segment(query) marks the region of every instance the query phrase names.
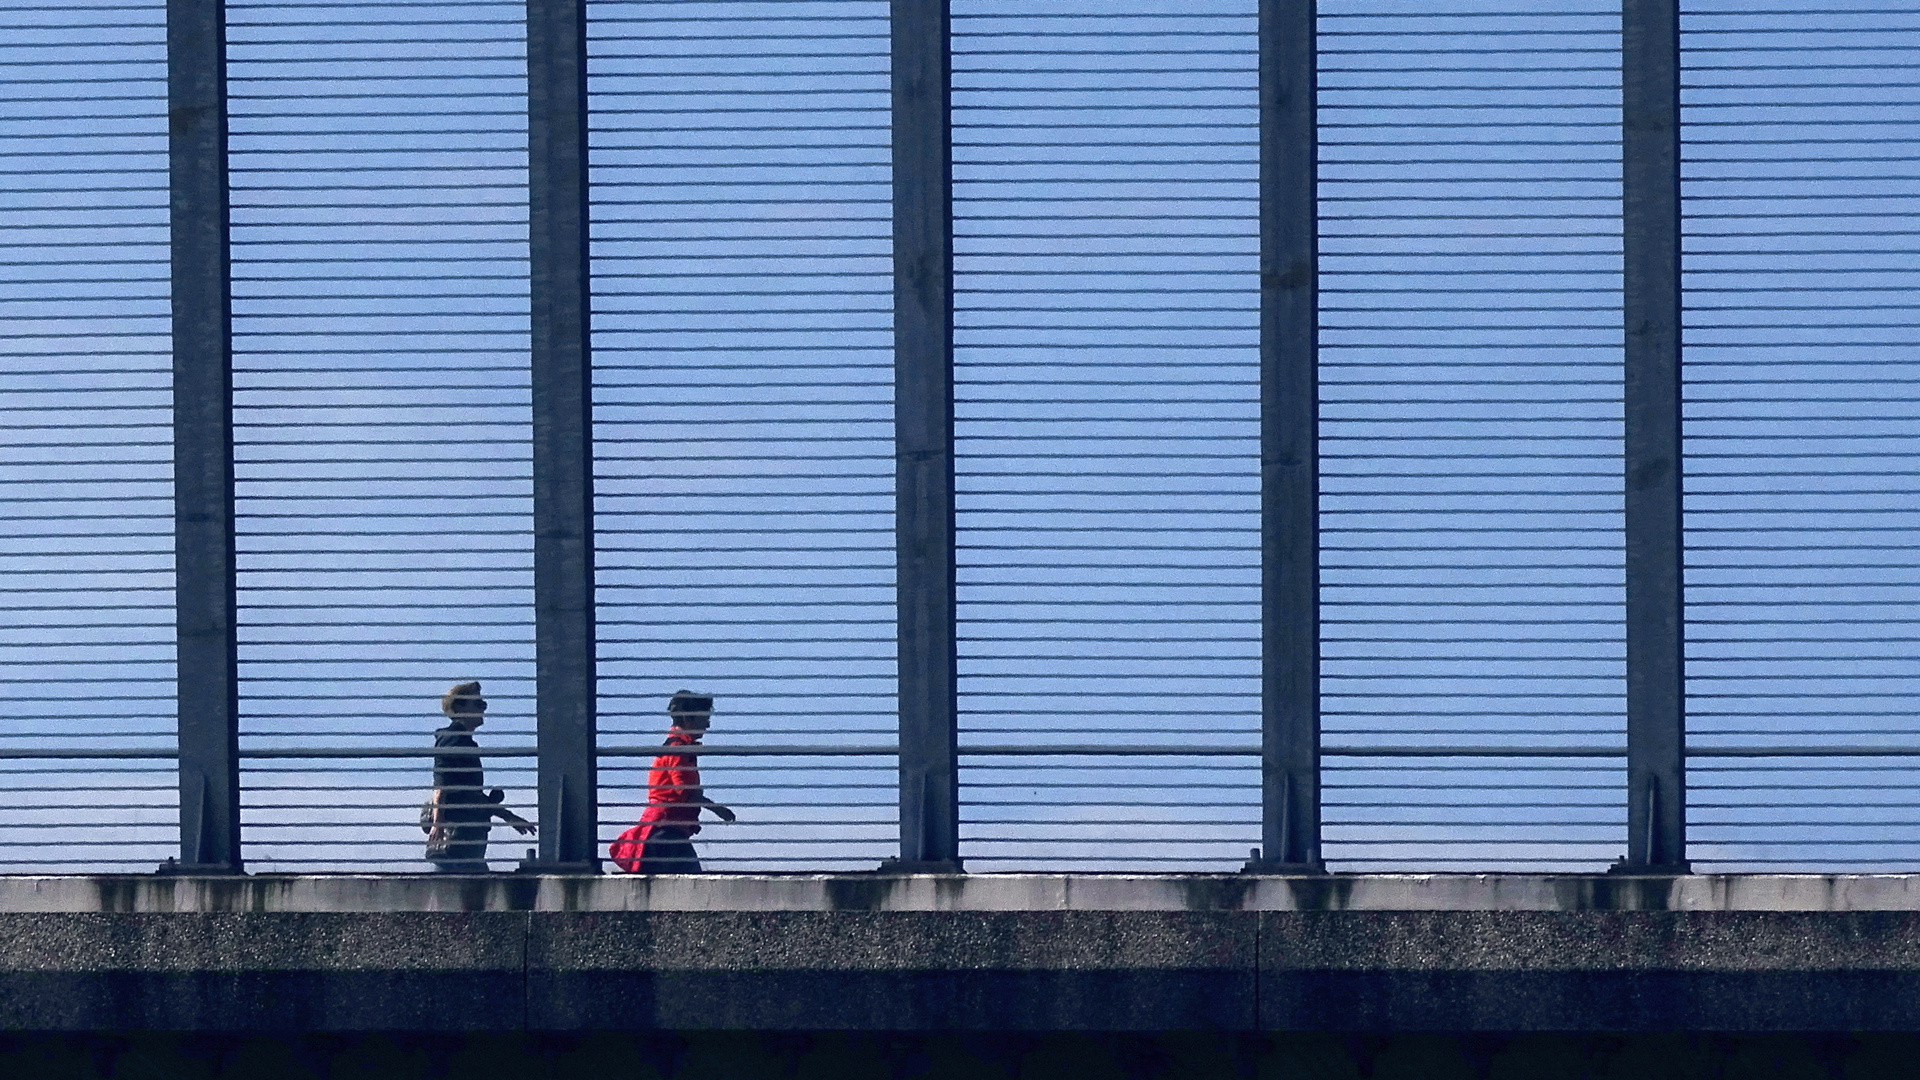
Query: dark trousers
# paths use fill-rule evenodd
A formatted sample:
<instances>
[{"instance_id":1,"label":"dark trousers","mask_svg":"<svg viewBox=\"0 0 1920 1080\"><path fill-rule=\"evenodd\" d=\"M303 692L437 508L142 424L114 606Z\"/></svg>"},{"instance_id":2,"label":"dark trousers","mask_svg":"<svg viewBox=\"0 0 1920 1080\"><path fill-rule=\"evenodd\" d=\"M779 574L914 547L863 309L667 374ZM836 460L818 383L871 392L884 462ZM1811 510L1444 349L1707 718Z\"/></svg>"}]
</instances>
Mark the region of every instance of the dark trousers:
<instances>
[{"instance_id":1,"label":"dark trousers","mask_svg":"<svg viewBox=\"0 0 1920 1080\"><path fill-rule=\"evenodd\" d=\"M492 872L489 865L484 859L445 859L441 860L431 860L435 873L450 874L484 874Z\"/></svg>"},{"instance_id":2,"label":"dark trousers","mask_svg":"<svg viewBox=\"0 0 1920 1080\"><path fill-rule=\"evenodd\" d=\"M640 861L642 873L682 874L704 872L692 843L684 839L669 840L650 840L644 845Z\"/></svg>"}]
</instances>

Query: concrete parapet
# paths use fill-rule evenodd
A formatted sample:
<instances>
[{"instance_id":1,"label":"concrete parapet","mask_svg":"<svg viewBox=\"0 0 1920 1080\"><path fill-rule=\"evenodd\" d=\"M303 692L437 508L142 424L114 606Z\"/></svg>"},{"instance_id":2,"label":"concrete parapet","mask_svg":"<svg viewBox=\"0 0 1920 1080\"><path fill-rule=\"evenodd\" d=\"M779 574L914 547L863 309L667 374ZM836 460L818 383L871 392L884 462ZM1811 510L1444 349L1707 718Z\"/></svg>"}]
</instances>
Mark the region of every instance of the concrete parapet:
<instances>
[{"instance_id":1,"label":"concrete parapet","mask_svg":"<svg viewBox=\"0 0 1920 1080\"><path fill-rule=\"evenodd\" d=\"M597 911L1684 911L1920 911L1920 874L1701 875L1674 877L1526 874L1365 874L1293 877L1232 874L1036 874L902 875L832 874L534 876L503 874L469 877L433 875L259 875L216 877L152 875L0 876L0 912L302 912Z\"/></svg>"},{"instance_id":2,"label":"concrete parapet","mask_svg":"<svg viewBox=\"0 0 1920 1080\"><path fill-rule=\"evenodd\" d=\"M653 879L278 877L244 879L0 878L0 1030L27 1031L967 1031L1909 1031L1920 1029L1920 908L1905 878L1621 879L1481 875L1276 879L1031 875L899 879L800 875Z\"/></svg>"}]
</instances>

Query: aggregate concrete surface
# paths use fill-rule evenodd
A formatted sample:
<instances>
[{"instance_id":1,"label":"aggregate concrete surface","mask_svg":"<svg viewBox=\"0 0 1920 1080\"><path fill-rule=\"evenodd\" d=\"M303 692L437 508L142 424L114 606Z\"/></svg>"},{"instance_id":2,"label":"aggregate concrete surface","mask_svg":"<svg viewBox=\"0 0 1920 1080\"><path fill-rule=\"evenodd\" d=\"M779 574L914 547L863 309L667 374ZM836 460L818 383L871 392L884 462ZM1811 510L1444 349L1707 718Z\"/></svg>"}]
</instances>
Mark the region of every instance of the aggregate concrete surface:
<instances>
[{"instance_id":1,"label":"aggregate concrete surface","mask_svg":"<svg viewBox=\"0 0 1920 1080\"><path fill-rule=\"evenodd\" d=\"M0 1031L610 1031L614 1030L1075 1031L1908 1031L1920 1029L1920 889L1904 875L1650 878L1531 875L1363 875L1289 879L1224 875L845 875L669 877L81 877L0 879Z\"/></svg>"}]
</instances>

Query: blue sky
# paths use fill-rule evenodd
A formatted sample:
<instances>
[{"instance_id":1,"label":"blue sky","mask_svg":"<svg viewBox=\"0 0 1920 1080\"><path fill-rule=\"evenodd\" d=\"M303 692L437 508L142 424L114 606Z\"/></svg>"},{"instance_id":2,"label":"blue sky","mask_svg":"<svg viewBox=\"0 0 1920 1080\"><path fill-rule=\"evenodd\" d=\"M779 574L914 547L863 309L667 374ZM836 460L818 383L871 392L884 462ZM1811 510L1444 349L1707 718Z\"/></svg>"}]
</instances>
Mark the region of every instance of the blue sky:
<instances>
[{"instance_id":1,"label":"blue sky","mask_svg":"<svg viewBox=\"0 0 1920 1080\"><path fill-rule=\"evenodd\" d=\"M977 867L1233 867L1257 841L1258 771L1240 758L1181 758L1173 747L1257 744L1258 592L1253 3L954 0L955 175L963 746L1113 742L1171 748L1142 758L967 757L965 855ZM1617 748L1623 745L1617 6L1587 2L1321 3L1324 688L1328 745ZM720 698L717 743L884 744L893 708L886 6L873 0L595 0L592 45L603 744L651 744L666 695L685 685ZM494 703L488 746L532 744L522 9L498 0L230 4L245 746L423 745L446 683L479 677ZM1695 4L1686 8L1690 701L1696 745L1902 745L1913 736L1920 566L1904 543L1915 505L1911 404L1916 15L1872 5ZM2 338L16 358L0 374L1 564L13 620L0 639L0 737L163 749L171 729L163 4L120 1L5 12ZM1327 856L1340 868L1600 867L1623 850L1622 761L1605 758L1339 758L1327 759ZM1713 866L1912 865L1913 780L1902 759L1697 760L1694 857ZM856 867L887 855L895 832L890 758L709 758L709 781L744 817L703 837L717 866ZM250 761L249 859L261 867L413 867L421 760ZM29 806L0 817L12 866L158 861L174 840L167 763L0 763ZM632 819L644 757L605 762L607 835ZM531 762L502 756L488 765L525 810ZM89 845L33 846L49 823L79 820Z\"/></svg>"}]
</instances>

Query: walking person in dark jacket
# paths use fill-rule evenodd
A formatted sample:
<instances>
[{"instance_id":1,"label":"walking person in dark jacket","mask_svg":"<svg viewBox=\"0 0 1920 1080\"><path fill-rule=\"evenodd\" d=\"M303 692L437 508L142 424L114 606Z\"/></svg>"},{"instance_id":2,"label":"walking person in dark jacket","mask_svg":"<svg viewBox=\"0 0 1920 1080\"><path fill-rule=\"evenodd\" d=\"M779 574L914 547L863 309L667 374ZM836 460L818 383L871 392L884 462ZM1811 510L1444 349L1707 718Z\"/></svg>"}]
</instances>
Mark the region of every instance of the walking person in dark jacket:
<instances>
[{"instance_id":1,"label":"walking person in dark jacket","mask_svg":"<svg viewBox=\"0 0 1920 1080\"><path fill-rule=\"evenodd\" d=\"M421 827L428 833L426 857L439 873L487 873L486 850L493 818L500 818L525 835L533 835L536 826L501 805L505 793L500 789L484 791L484 773L478 753L435 754L433 792L421 814ZM487 705L478 682L455 684L442 698L442 708L450 723L435 732L435 749L478 750L471 733L482 724Z\"/></svg>"}]
</instances>

